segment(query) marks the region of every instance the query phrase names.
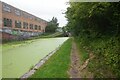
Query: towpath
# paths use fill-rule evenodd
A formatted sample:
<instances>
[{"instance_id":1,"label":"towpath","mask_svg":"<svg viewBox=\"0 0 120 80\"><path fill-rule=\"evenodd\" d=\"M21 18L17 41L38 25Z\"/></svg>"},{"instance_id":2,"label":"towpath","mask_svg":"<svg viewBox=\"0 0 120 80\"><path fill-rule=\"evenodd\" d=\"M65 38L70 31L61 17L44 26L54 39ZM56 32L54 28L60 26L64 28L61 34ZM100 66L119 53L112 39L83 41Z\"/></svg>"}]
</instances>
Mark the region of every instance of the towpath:
<instances>
[{"instance_id":1,"label":"towpath","mask_svg":"<svg viewBox=\"0 0 120 80\"><path fill-rule=\"evenodd\" d=\"M88 59L84 60L86 61L82 63L84 64L80 64L81 62L80 63L81 58L80 60L80 54L76 44L74 41L74 39L72 43L71 56L71 63L70 68L68 72L68 73L70 76L70 78L92 78L93 77L92 73L88 71L86 67L87 67L88 63L93 56L90 55L92 54L90 54Z\"/></svg>"}]
</instances>

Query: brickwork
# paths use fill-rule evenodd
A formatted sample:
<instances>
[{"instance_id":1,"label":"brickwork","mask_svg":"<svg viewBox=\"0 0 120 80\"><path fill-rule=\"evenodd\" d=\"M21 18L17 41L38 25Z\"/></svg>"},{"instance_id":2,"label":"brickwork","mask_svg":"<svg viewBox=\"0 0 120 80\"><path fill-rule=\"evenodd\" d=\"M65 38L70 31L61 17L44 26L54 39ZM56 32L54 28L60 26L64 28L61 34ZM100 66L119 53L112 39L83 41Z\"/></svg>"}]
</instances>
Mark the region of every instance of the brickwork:
<instances>
[{"instance_id":1,"label":"brickwork","mask_svg":"<svg viewBox=\"0 0 120 80\"><path fill-rule=\"evenodd\" d=\"M0 36L2 34L2 38L3 40L7 39L8 40L13 39L17 39L17 36L12 35L8 33L4 33L0 33Z\"/></svg>"},{"instance_id":2,"label":"brickwork","mask_svg":"<svg viewBox=\"0 0 120 80\"><path fill-rule=\"evenodd\" d=\"M4 32L15 35L13 34L15 30L16 31L21 32L18 34L23 35L25 35L23 34L31 36L32 35L38 35L44 32L45 30L46 25L47 27L47 21L46 21L31 14L21 10L10 5L6 3L2 2L0 2L0 29L3 33ZM10 26L6 25L9 24L4 21L7 21L11 23L8 23L12 25ZM30 26L32 23L33 27L31 29ZM24 24L25 23L27 24Z\"/></svg>"},{"instance_id":3,"label":"brickwork","mask_svg":"<svg viewBox=\"0 0 120 80\"><path fill-rule=\"evenodd\" d=\"M2 2L0 0L0 29L2 26Z\"/></svg>"}]
</instances>

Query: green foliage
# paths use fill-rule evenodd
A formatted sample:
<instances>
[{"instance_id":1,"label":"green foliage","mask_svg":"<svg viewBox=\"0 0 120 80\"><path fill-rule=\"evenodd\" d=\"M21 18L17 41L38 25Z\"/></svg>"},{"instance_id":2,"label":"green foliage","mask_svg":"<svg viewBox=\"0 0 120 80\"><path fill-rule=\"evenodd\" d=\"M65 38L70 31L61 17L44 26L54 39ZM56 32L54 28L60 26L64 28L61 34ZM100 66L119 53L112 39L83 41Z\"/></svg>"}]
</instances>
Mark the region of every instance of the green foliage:
<instances>
[{"instance_id":1,"label":"green foliage","mask_svg":"<svg viewBox=\"0 0 120 80\"><path fill-rule=\"evenodd\" d=\"M114 34L118 34L120 30L120 12L118 8L119 6L120 8L120 3L70 3L70 7L68 7L66 13L66 17L68 20L67 28L68 26L69 28L69 30L73 31L75 35L82 35L80 34L88 35L94 37L101 35L109 34L110 35Z\"/></svg>"},{"instance_id":2,"label":"green foliage","mask_svg":"<svg viewBox=\"0 0 120 80\"><path fill-rule=\"evenodd\" d=\"M50 32L51 33L55 32L55 31L57 28L59 24L56 22L58 22L57 18L53 17L51 21L47 23L49 24L47 25L45 30L47 31L45 32Z\"/></svg>"},{"instance_id":3,"label":"green foliage","mask_svg":"<svg viewBox=\"0 0 120 80\"><path fill-rule=\"evenodd\" d=\"M105 38L98 39L97 41L97 39L91 43L90 44L90 45L96 56L96 59L93 59L95 60L90 63L95 66L96 70L94 68L90 68L92 69L90 70L95 72L95 76L99 77L101 76L97 76L100 75L102 76L100 77L115 77L115 76L119 77L120 75L120 73L119 68L120 68L119 64L120 60L119 57L120 49L119 44L120 46L119 40L120 38L116 37L108 38L103 37ZM111 74L109 73L113 73ZM114 76L113 74L114 73Z\"/></svg>"},{"instance_id":4,"label":"green foliage","mask_svg":"<svg viewBox=\"0 0 120 80\"><path fill-rule=\"evenodd\" d=\"M87 59L89 58L89 52L86 51L84 46L84 49L82 45L81 47L82 43L81 44L78 38L75 38L75 42L77 43L77 47L80 49L78 49L80 54L80 61L81 63L79 64L83 64L86 60Z\"/></svg>"},{"instance_id":5,"label":"green foliage","mask_svg":"<svg viewBox=\"0 0 120 80\"><path fill-rule=\"evenodd\" d=\"M69 77L67 73L68 69L69 69L70 61L70 53L72 44L70 43L72 43L72 39L68 39L60 48L54 55L52 55L50 59L42 66L40 66L42 67L38 69L37 72L34 72L36 73L29 78L68 78Z\"/></svg>"},{"instance_id":6,"label":"green foliage","mask_svg":"<svg viewBox=\"0 0 120 80\"><path fill-rule=\"evenodd\" d=\"M83 59L83 62L86 58L87 60L87 54L90 54L86 51L85 51L86 49L92 51L94 53L95 57L92 61L91 60L89 64L88 67L89 65L89 70L94 73L94 77L101 78L117 77L119 77L120 75L120 70L119 72L120 67L119 62L120 64L120 60L119 56L120 58L119 52L120 54L120 44L119 40L120 42L120 37L104 37L97 39L92 40L92 38L90 41L84 38L81 38L77 37L76 39L80 49L81 55Z\"/></svg>"},{"instance_id":7,"label":"green foliage","mask_svg":"<svg viewBox=\"0 0 120 80\"><path fill-rule=\"evenodd\" d=\"M120 2L116 3L102 3L98 2L96 3L70 3L70 7L67 8L66 15L67 20L68 18L68 23L66 27L67 29L73 33L73 35L77 37L80 45L82 47L86 47L90 50L93 51L96 56L96 57L89 65L91 71L95 73L94 76L97 77L115 77L113 76L119 77L120 75L120 70L119 72L120 66L119 67L120 59L120 46L119 48L120 42L120 9L119 11L120 6ZM111 73L112 74L107 74L107 73ZM112 75L113 74L115 75Z\"/></svg>"}]
</instances>

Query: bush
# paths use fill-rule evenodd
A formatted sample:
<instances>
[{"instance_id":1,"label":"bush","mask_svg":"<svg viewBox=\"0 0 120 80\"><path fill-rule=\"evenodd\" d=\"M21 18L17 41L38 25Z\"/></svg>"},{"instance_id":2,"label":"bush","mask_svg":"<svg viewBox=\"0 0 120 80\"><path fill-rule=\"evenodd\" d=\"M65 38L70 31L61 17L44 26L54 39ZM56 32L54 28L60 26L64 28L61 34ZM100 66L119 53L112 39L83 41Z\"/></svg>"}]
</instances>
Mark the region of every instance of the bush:
<instances>
[{"instance_id":1,"label":"bush","mask_svg":"<svg viewBox=\"0 0 120 80\"><path fill-rule=\"evenodd\" d=\"M91 41L90 40L86 38L87 39L81 38L76 38L79 39L80 44L83 48L83 46L92 51L93 51L95 56L96 56L95 59L92 60L89 64L89 68L91 72L94 72L94 77L118 77L120 76L120 65L117 63L120 63L119 52L120 54L120 45L119 47L120 43L119 42L120 38L118 37L110 37L112 38L108 37L110 38L106 37L106 39L104 36L103 38L97 39L97 38Z\"/></svg>"}]
</instances>

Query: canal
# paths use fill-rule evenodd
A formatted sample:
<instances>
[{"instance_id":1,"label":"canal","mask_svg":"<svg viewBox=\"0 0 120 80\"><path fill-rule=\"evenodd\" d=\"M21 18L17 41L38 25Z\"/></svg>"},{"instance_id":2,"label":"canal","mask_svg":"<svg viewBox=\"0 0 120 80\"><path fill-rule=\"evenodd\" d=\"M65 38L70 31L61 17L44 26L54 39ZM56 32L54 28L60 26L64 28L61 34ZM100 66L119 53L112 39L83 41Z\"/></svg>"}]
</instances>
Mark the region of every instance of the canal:
<instances>
[{"instance_id":1,"label":"canal","mask_svg":"<svg viewBox=\"0 0 120 80\"><path fill-rule=\"evenodd\" d=\"M62 43L68 39L67 37L62 37L64 38L51 38L41 39L37 39L29 43L22 44L24 43L21 44L23 45L17 44L19 45L12 45L4 46L3 44L2 51L2 77L5 78L18 78L28 71L29 69L37 63L38 63L38 61L44 57L52 51L54 50L62 44L64 44Z\"/></svg>"}]
</instances>

